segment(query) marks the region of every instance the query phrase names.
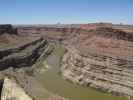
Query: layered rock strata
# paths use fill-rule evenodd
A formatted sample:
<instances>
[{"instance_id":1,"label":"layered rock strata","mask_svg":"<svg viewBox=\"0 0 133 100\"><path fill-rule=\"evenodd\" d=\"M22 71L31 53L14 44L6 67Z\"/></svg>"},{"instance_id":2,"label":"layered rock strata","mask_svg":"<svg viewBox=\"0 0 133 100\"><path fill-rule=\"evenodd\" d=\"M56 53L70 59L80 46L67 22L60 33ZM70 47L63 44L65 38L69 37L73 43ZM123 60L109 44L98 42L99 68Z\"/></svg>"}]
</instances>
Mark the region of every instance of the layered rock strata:
<instances>
[{"instance_id":1,"label":"layered rock strata","mask_svg":"<svg viewBox=\"0 0 133 100\"><path fill-rule=\"evenodd\" d=\"M130 33L130 34L122 31L108 28L102 28L95 30L91 30L91 32L95 34L89 37L89 32L86 36L88 35L88 37L87 38L83 37L78 37L77 35L77 40L80 42L72 42L75 44L68 45L67 48L67 53L64 55L62 65L61 71L64 78L73 82L76 83L87 86L92 87L99 89L103 91L106 91L120 95L124 95L126 96L133 97L133 56L132 49L133 51L132 33Z\"/></svg>"},{"instance_id":2,"label":"layered rock strata","mask_svg":"<svg viewBox=\"0 0 133 100\"><path fill-rule=\"evenodd\" d=\"M0 62L0 67L1 71L3 69L5 69L9 67L21 67L30 66L34 64L41 54L46 48L48 44L47 45L47 41L42 39L43 38L40 38L27 44L23 45L19 47L7 49L5 50L1 50L0 52L1 56L0 59L1 57Z\"/></svg>"},{"instance_id":3,"label":"layered rock strata","mask_svg":"<svg viewBox=\"0 0 133 100\"><path fill-rule=\"evenodd\" d=\"M40 68L38 67L43 67L45 66L41 65L45 58L49 55L50 55L53 49L46 39L40 36L28 36L29 33L23 36L22 34L18 34L18 31L10 25L0 25L0 79L2 78L2 80L0 80L0 90L1 95L0 100L42 100L46 99L47 100L66 100L66 99L50 92L45 89L38 81L33 74Z\"/></svg>"},{"instance_id":4,"label":"layered rock strata","mask_svg":"<svg viewBox=\"0 0 133 100\"><path fill-rule=\"evenodd\" d=\"M75 51L71 49L65 55L63 60L62 73L65 79L67 79L75 83L79 83L79 84L96 88L101 90L106 91L113 93L129 96L133 96L133 72L132 70L133 62L132 60L120 59L106 56L100 55L90 54L90 55L86 57L82 56L78 53L76 52L72 52Z\"/></svg>"}]
</instances>

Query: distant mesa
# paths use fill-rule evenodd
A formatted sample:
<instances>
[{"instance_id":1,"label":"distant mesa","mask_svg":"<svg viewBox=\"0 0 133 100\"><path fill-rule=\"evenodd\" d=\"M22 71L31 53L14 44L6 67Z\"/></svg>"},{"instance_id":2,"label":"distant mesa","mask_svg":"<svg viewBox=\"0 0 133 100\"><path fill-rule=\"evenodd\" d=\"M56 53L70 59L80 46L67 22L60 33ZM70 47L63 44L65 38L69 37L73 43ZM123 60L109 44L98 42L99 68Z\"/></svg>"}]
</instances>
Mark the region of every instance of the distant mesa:
<instances>
[{"instance_id":1,"label":"distant mesa","mask_svg":"<svg viewBox=\"0 0 133 100\"><path fill-rule=\"evenodd\" d=\"M17 34L17 29L16 28L12 28L14 27L10 24L2 24L4 25L0 25L0 35L5 33L12 34Z\"/></svg>"}]
</instances>

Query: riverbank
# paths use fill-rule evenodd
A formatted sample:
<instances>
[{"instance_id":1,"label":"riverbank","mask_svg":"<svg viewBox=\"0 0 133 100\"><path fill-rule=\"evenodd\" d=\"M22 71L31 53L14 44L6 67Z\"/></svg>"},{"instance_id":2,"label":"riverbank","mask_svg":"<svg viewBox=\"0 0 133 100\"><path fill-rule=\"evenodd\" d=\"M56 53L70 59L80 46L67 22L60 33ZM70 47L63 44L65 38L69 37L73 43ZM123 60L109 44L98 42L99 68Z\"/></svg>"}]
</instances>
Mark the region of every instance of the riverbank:
<instances>
[{"instance_id":1,"label":"riverbank","mask_svg":"<svg viewBox=\"0 0 133 100\"><path fill-rule=\"evenodd\" d=\"M106 93L101 92L91 88L85 87L75 84L71 83L66 80L65 81L59 73L60 71L60 61L62 57L63 56L65 51L63 47L59 45L57 46L56 44L56 47L54 51L51 55L50 54L46 60L49 67L50 66L48 70L43 73L37 74L36 73L36 77L41 84L49 91L53 93L55 93L66 98L69 98L71 100L89 100L87 99L96 100L100 100L98 99L103 100L128 100L124 97L114 96L114 95Z\"/></svg>"}]
</instances>

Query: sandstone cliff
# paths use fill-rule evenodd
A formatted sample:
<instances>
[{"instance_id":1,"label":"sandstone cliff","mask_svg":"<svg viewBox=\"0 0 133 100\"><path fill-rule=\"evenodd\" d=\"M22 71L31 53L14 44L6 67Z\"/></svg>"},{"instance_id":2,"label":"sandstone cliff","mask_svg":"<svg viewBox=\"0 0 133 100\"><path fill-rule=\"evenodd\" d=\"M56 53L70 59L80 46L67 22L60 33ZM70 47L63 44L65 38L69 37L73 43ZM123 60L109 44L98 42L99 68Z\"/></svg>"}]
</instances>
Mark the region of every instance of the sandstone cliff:
<instances>
[{"instance_id":1,"label":"sandstone cliff","mask_svg":"<svg viewBox=\"0 0 133 100\"><path fill-rule=\"evenodd\" d=\"M29 33L25 35L19 34L18 33L17 29L14 28L10 25L0 25L0 79L2 79L0 82L0 91L1 95L0 100L45 100L43 99L50 100L66 100L66 99L50 92L45 89L35 78L33 74L33 73L39 69L39 64L43 62L44 58L48 56L52 51L53 48L50 48L48 41L43 38L44 37L38 36L28 36ZM46 96L47 94L48 96L48 97Z\"/></svg>"},{"instance_id":2,"label":"sandstone cliff","mask_svg":"<svg viewBox=\"0 0 133 100\"><path fill-rule=\"evenodd\" d=\"M3 69L5 69L9 67L22 67L29 66L33 65L36 61L37 59L41 54L45 48L45 47L47 44L47 42L41 38L37 39L37 40L22 46L14 48L3 50L0 51L1 55L0 63L0 67L1 71Z\"/></svg>"},{"instance_id":3,"label":"sandstone cliff","mask_svg":"<svg viewBox=\"0 0 133 100\"><path fill-rule=\"evenodd\" d=\"M28 27L18 27L19 33L28 34L29 32L31 36L36 36L40 35L44 37L46 39L51 42L58 42L64 44L67 49L67 53L64 55L61 70L64 77L64 78L82 85L93 87L102 90L121 95L125 95L131 97L133 96L133 86L132 88L133 82L132 76L133 70L132 72L133 62L133 35L132 31L124 31L122 30L127 30L129 26L115 25L109 24L107 25L100 24L96 25L90 25L89 30L84 27L69 27L71 28L65 27L32 27L34 26ZM125 29L122 27L128 27Z\"/></svg>"},{"instance_id":4,"label":"sandstone cliff","mask_svg":"<svg viewBox=\"0 0 133 100\"><path fill-rule=\"evenodd\" d=\"M132 53L133 48L133 44L132 40L133 38L133 34L131 33L127 33L123 31L115 29L109 28L97 28L99 29L92 30L85 34L79 34L82 36L77 36L77 42L73 42L67 46L67 53L64 55L62 65L61 71L64 78L73 82L76 83L87 86L92 87L99 89L103 91L106 91L120 95L124 95L126 96L133 97L133 70L132 72L133 66L133 51Z\"/></svg>"},{"instance_id":5,"label":"sandstone cliff","mask_svg":"<svg viewBox=\"0 0 133 100\"><path fill-rule=\"evenodd\" d=\"M2 92L1 96L1 100L33 100L30 96L26 94L24 90L13 80L11 80L7 78L4 79L4 80Z\"/></svg>"}]
</instances>

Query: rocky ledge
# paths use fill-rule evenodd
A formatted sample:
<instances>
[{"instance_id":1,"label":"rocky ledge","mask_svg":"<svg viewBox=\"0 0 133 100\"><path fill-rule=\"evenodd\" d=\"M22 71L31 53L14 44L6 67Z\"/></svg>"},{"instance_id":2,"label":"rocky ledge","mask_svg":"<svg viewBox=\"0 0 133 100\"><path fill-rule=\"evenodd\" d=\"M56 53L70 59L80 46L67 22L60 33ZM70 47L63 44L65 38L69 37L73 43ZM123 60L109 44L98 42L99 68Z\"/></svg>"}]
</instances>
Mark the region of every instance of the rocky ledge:
<instances>
[{"instance_id":1,"label":"rocky ledge","mask_svg":"<svg viewBox=\"0 0 133 100\"><path fill-rule=\"evenodd\" d=\"M12 79L6 78L5 77L2 88L1 100L34 100L27 94L26 94L22 87L18 85L16 81Z\"/></svg>"},{"instance_id":2,"label":"rocky ledge","mask_svg":"<svg viewBox=\"0 0 133 100\"><path fill-rule=\"evenodd\" d=\"M38 81L33 74L39 69L39 65L43 62L44 58L46 57L52 52L53 48L50 48L50 45L47 40L46 40L42 37L38 36L34 37L35 36L27 36L29 35L24 36L19 34L18 33L17 29L14 28L10 25L0 25L0 80L0 93L1 95L0 100L45 100L43 99L50 100L66 100L66 99L50 92L45 89ZM48 96L48 97L46 96L47 94Z\"/></svg>"},{"instance_id":3,"label":"rocky ledge","mask_svg":"<svg viewBox=\"0 0 133 100\"><path fill-rule=\"evenodd\" d=\"M118 30L108 30L108 28L101 28L97 30L92 30L90 31L97 33L93 35L93 36L82 39L81 36L78 40L77 44L72 44L67 46L67 51L63 58L63 60L61 70L62 74L64 78L75 83L95 88L100 90L105 91L116 94L117 95L123 95L127 96L131 98L133 97L133 52L132 54L133 47L132 36L128 37L128 33L122 32Z\"/></svg>"},{"instance_id":4,"label":"rocky ledge","mask_svg":"<svg viewBox=\"0 0 133 100\"><path fill-rule=\"evenodd\" d=\"M24 45L17 47L8 49L0 50L1 57L0 58L1 58L0 61L0 70L7 69L5 68L12 67L17 68L19 67L32 66L36 61L45 49L46 49L47 45L48 45L46 40L43 40L43 38L40 38L36 40Z\"/></svg>"}]
</instances>

